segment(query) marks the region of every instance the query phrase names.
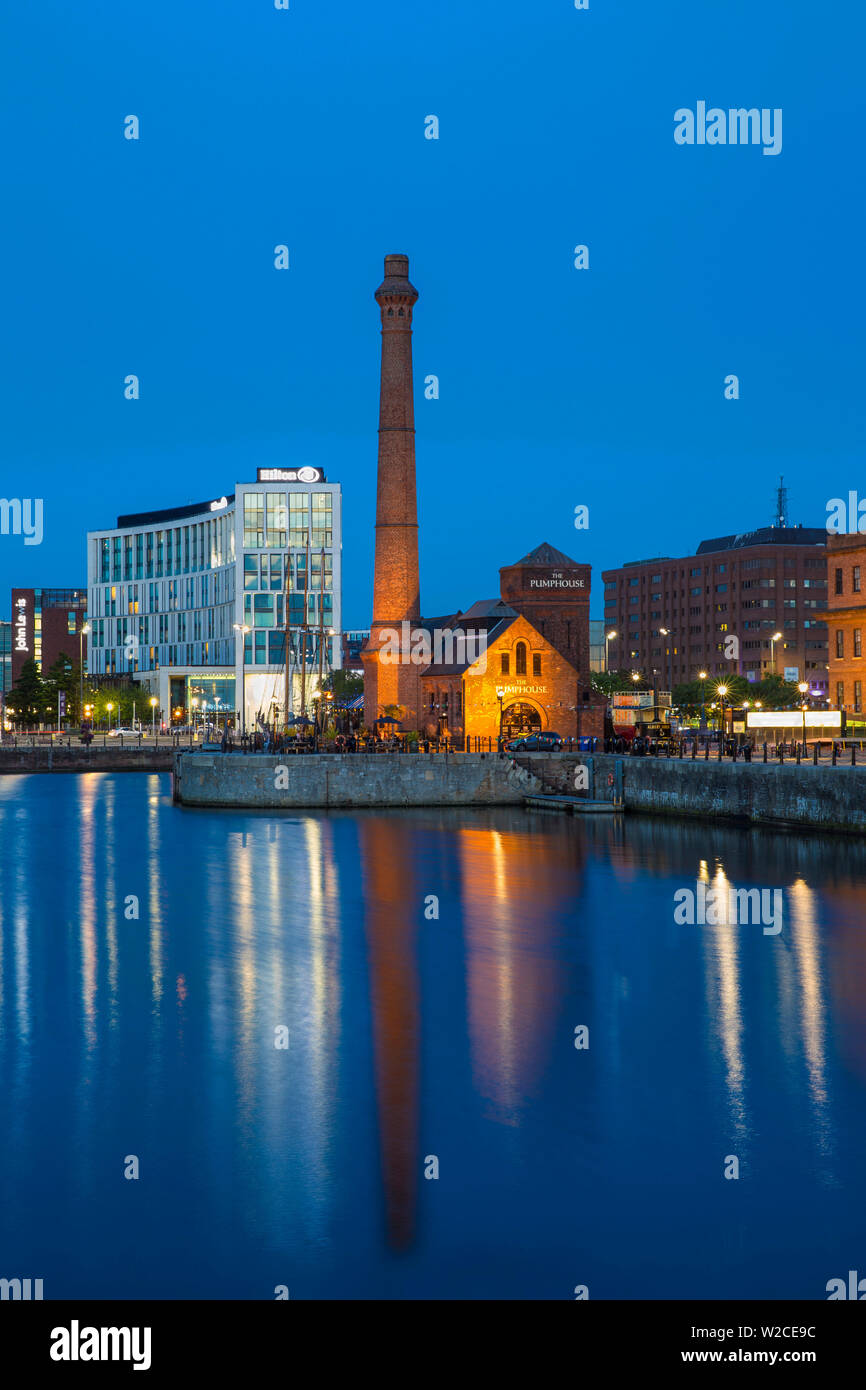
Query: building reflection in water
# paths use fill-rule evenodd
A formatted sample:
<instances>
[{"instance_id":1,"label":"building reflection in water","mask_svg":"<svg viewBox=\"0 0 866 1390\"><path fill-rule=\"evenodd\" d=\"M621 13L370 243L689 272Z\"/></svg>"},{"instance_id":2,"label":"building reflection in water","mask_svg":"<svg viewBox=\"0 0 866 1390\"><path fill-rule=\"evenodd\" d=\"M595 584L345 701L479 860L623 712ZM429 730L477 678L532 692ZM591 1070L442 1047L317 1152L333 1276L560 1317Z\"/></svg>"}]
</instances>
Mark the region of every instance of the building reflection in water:
<instances>
[{"instance_id":1,"label":"building reflection in water","mask_svg":"<svg viewBox=\"0 0 866 1390\"><path fill-rule=\"evenodd\" d=\"M418 1137L419 1115L419 989L416 953L416 923L424 907L413 874L415 843L410 823L394 817L362 816L358 821L369 972L374 1061L387 1238L391 1249L405 1249L414 1238L420 1159Z\"/></svg>"},{"instance_id":2,"label":"building reflection in water","mask_svg":"<svg viewBox=\"0 0 866 1390\"><path fill-rule=\"evenodd\" d=\"M699 928L703 935L704 948L703 957L708 1022L720 1042L725 1070L725 1084L731 1122L739 1143L744 1144L747 1134L747 1123L745 1099L745 1070L743 1052L743 1011L740 982L740 944L738 930L728 925L726 910L719 925L707 924ZM727 901L728 892L734 886L728 879L721 862L717 861L712 877L706 860L701 860L697 881L716 891L716 901Z\"/></svg>"},{"instance_id":3,"label":"building reflection in water","mask_svg":"<svg viewBox=\"0 0 866 1390\"><path fill-rule=\"evenodd\" d=\"M582 843L578 837L559 833L534 834L521 818L513 831L462 826L457 834L466 953L468 1023L475 1087L489 1102L489 1117L513 1127L519 1123L521 1108L545 1069L555 1030L560 1027L559 1006L567 985L567 975L554 940L564 916L576 917Z\"/></svg>"}]
</instances>

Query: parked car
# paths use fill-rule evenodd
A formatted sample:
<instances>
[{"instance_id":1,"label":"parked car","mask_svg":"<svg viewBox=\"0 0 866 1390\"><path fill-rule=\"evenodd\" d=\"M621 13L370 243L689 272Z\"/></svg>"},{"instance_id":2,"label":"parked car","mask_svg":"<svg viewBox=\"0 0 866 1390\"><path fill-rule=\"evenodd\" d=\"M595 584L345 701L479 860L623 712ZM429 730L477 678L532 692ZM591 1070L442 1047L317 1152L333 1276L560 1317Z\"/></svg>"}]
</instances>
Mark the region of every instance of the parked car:
<instances>
[{"instance_id":1,"label":"parked car","mask_svg":"<svg viewBox=\"0 0 866 1390\"><path fill-rule=\"evenodd\" d=\"M126 737L138 737L140 731L130 728L123 727L119 728L114 728L110 730L108 736L113 737L123 736Z\"/></svg>"},{"instance_id":2,"label":"parked car","mask_svg":"<svg viewBox=\"0 0 866 1390\"><path fill-rule=\"evenodd\" d=\"M540 751L557 751L561 749L563 740L559 734L553 731L539 733L523 736L508 741L505 746L508 751L519 751L523 752Z\"/></svg>"}]
</instances>

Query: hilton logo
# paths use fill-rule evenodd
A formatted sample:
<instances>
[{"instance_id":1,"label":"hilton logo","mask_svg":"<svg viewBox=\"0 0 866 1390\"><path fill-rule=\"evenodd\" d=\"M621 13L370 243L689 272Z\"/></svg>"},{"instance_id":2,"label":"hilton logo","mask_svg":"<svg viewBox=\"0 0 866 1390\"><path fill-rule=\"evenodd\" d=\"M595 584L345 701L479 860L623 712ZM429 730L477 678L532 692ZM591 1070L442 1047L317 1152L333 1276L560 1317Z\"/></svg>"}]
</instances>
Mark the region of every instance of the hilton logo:
<instances>
[{"instance_id":1,"label":"hilton logo","mask_svg":"<svg viewBox=\"0 0 866 1390\"><path fill-rule=\"evenodd\" d=\"M325 482L325 477L322 470L308 466L304 466L298 469L261 468L257 470L257 482L297 482L306 483Z\"/></svg>"}]
</instances>

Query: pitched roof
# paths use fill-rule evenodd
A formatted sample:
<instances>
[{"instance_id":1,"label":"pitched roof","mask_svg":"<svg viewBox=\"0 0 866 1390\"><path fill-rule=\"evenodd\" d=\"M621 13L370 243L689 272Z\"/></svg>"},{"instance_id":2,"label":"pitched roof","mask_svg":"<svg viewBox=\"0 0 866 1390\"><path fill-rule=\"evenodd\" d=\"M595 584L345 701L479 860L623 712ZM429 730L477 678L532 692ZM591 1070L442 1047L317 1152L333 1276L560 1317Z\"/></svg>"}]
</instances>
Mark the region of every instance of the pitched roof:
<instances>
[{"instance_id":1,"label":"pitched roof","mask_svg":"<svg viewBox=\"0 0 866 1390\"><path fill-rule=\"evenodd\" d=\"M440 676L461 674L471 667L487 649L491 643L499 638L516 619L519 615L513 613L494 623L486 632L486 642L480 651L477 640L468 642L464 639L454 643L458 650L453 653L461 658L454 662L442 663L433 662L427 667L422 668L421 673L422 678L429 675Z\"/></svg>"},{"instance_id":2,"label":"pitched roof","mask_svg":"<svg viewBox=\"0 0 866 1390\"><path fill-rule=\"evenodd\" d=\"M491 619L498 620L505 617L512 617L517 616L516 611L508 605L500 598L477 601L467 610L459 615L461 626L468 621L479 621L483 619Z\"/></svg>"},{"instance_id":3,"label":"pitched roof","mask_svg":"<svg viewBox=\"0 0 866 1390\"><path fill-rule=\"evenodd\" d=\"M515 562L516 565L547 567L551 566L562 567L569 567L574 566L578 563L546 542L540 545L521 559Z\"/></svg>"}]
</instances>

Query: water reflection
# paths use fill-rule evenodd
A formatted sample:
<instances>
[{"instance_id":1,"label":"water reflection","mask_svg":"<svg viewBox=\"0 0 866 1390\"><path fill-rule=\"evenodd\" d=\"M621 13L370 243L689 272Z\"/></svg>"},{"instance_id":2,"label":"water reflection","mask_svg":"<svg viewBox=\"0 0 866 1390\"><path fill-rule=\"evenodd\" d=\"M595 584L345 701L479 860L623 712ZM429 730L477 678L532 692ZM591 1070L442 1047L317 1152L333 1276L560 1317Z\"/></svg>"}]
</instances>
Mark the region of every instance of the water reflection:
<instances>
[{"instance_id":1,"label":"water reflection","mask_svg":"<svg viewBox=\"0 0 866 1390\"><path fill-rule=\"evenodd\" d=\"M170 805L165 778L6 778L0 786L0 823L9 852L0 857L0 1117L0 1184L21 1197L0 1214L0 1247L25 1257L35 1241L59 1296L262 1296L284 1281L296 1297L472 1296L475 1274L454 1251L482 1252L484 1296L531 1296L546 1281L567 1287L578 1246L583 1266L602 1260L613 1296L633 1296L633 1268L656 1269L658 1297L693 1294L696 1270L708 1277L694 1235L728 1250L725 1200L682 1175L710 1171L728 1151L743 1159L764 1205L737 1229L736 1271L718 1271L726 1296L812 1296L825 1255L866 1232L851 1206L866 1145L866 941L863 930L865 847L858 843L636 817L585 823L513 810L280 816L182 811ZM783 927L675 924L674 891L695 886L783 890ZM127 1152L139 1153L150 1184L145 1215L107 1181ZM797 1259L778 1262L794 1206L809 1229ZM446 1156L440 1184L424 1181L426 1154ZM591 1049L579 1057L571 1041L575 1024L590 1026ZM124 916L127 895L140 897L140 919ZM659 1255L658 1212L665 1212L667 1252ZM423 916L429 894L439 897L439 918ZM289 1049L274 1047L276 1028L289 1028ZM821 1205L817 1192L846 1199L839 1208Z\"/></svg>"}]
</instances>

